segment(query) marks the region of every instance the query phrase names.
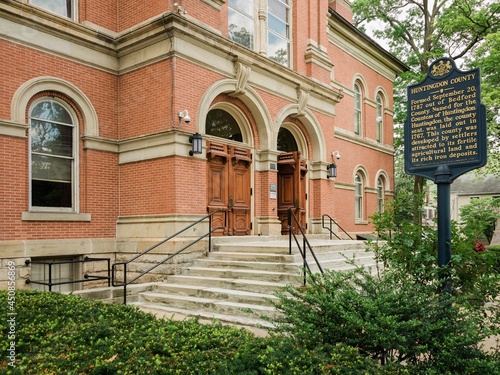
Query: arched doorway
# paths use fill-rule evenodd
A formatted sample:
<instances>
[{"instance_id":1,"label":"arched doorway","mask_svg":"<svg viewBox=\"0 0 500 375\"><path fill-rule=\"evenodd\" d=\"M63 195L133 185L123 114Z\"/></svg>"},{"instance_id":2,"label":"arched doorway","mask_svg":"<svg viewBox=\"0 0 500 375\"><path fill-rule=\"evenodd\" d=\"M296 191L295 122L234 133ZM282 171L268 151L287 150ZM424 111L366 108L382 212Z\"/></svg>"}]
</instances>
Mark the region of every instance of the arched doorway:
<instances>
[{"instance_id":1,"label":"arched doorway","mask_svg":"<svg viewBox=\"0 0 500 375\"><path fill-rule=\"evenodd\" d=\"M278 134L277 145L278 150L283 152L278 157L278 215L282 225L281 234L289 234L288 223L288 211L290 208L297 218L300 225L305 232L306 228L306 212L307 198L306 183L307 165L305 160L301 160L301 153L298 149L297 143L292 133L288 129L281 127ZM295 234L299 232L298 228L292 223L292 228Z\"/></svg>"},{"instance_id":2,"label":"arched doorway","mask_svg":"<svg viewBox=\"0 0 500 375\"><path fill-rule=\"evenodd\" d=\"M251 171L252 155L250 149L244 146L242 132L235 118L225 110L216 108L209 111L206 120L206 134L219 138L207 141L207 209L209 213L219 210L223 210L213 215L213 226L218 228L214 235L251 235Z\"/></svg>"}]
</instances>

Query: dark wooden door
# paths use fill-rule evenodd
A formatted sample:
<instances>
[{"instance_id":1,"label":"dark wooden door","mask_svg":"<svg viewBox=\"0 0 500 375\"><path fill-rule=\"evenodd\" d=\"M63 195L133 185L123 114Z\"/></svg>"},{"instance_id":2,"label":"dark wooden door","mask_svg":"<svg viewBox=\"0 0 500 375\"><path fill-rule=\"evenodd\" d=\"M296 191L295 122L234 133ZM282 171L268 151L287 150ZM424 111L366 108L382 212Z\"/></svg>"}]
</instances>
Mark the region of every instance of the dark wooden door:
<instances>
[{"instance_id":1,"label":"dark wooden door","mask_svg":"<svg viewBox=\"0 0 500 375\"><path fill-rule=\"evenodd\" d=\"M251 203L251 164L252 160L250 150L243 148L232 146L214 142L207 142L207 153L208 169L207 178L207 192L208 212L213 212L217 210L224 210L224 212L216 213L213 217L212 226L220 228L213 234L220 235L249 235L251 232L251 217L250 213Z\"/></svg>"},{"instance_id":2,"label":"dark wooden door","mask_svg":"<svg viewBox=\"0 0 500 375\"><path fill-rule=\"evenodd\" d=\"M299 151L295 151L282 154L278 156L278 215L282 225L282 234L288 234L288 209L291 208L298 220L299 224L305 232L306 228L306 201L307 197L306 192L306 182L307 166L305 161L301 160ZM295 223L291 223L294 233L300 233Z\"/></svg>"}]
</instances>

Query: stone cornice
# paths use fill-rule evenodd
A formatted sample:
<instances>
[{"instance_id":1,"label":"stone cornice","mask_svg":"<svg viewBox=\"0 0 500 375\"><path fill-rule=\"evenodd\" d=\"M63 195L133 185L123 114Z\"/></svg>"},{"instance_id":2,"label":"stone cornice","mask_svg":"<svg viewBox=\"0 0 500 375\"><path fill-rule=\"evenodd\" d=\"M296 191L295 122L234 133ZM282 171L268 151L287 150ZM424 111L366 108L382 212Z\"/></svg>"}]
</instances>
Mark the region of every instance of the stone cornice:
<instances>
[{"instance_id":1,"label":"stone cornice","mask_svg":"<svg viewBox=\"0 0 500 375\"><path fill-rule=\"evenodd\" d=\"M396 58L366 35L360 31L336 12L330 8L329 13L328 25L330 30L329 37L330 42L354 57L366 65L382 74L389 80L394 81L396 75L410 69L406 65Z\"/></svg>"}]
</instances>

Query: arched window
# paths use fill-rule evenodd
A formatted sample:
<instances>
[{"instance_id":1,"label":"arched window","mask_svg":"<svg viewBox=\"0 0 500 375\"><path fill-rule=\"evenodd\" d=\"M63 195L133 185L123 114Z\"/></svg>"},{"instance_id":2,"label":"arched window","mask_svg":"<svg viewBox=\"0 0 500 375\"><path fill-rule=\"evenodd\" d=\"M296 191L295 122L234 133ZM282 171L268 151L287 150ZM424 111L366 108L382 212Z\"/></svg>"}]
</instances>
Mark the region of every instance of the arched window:
<instances>
[{"instance_id":1,"label":"arched window","mask_svg":"<svg viewBox=\"0 0 500 375\"><path fill-rule=\"evenodd\" d=\"M384 181L383 177L379 176L377 180L377 212L380 213L384 212L384 205L385 189L384 185L385 181Z\"/></svg>"},{"instance_id":2,"label":"arched window","mask_svg":"<svg viewBox=\"0 0 500 375\"><path fill-rule=\"evenodd\" d=\"M363 218L363 190L364 192L363 184L363 180L361 175L358 171L355 176L354 182L355 188L355 220L362 220Z\"/></svg>"},{"instance_id":3,"label":"arched window","mask_svg":"<svg viewBox=\"0 0 500 375\"><path fill-rule=\"evenodd\" d=\"M291 132L288 129L284 128L280 128L278 135L277 145L277 149L280 151L285 152L289 152L298 151L298 147L295 138Z\"/></svg>"},{"instance_id":4,"label":"arched window","mask_svg":"<svg viewBox=\"0 0 500 375\"><path fill-rule=\"evenodd\" d=\"M30 187L31 193L30 206L33 211L53 211L72 212L77 211L76 204L76 186L78 163L76 163L76 142L78 138L76 125L70 110L65 104L60 101L45 98L34 103L30 110L30 151L31 155L30 166Z\"/></svg>"},{"instance_id":5,"label":"arched window","mask_svg":"<svg viewBox=\"0 0 500 375\"><path fill-rule=\"evenodd\" d=\"M208 112L206 122L206 134L235 141L242 142L243 140L241 130L233 116L227 112L221 109L213 109Z\"/></svg>"},{"instance_id":6,"label":"arched window","mask_svg":"<svg viewBox=\"0 0 500 375\"><path fill-rule=\"evenodd\" d=\"M354 130L355 134L359 135L361 134L362 124L362 97L360 84L357 81L354 85Z\"/></svg>"},{"instance_id":7,"label":"arched window","mask_svg":"<svg viewBox=\"0 0 500 375\"><path fill-rule=\"evenodd\" d=\"M377 142L382 143L383 141L383 118L384 114L383 107L383 101L382 97L380 93L378 93L376 97L376 138Z\"/></svg>"}]
</instances>

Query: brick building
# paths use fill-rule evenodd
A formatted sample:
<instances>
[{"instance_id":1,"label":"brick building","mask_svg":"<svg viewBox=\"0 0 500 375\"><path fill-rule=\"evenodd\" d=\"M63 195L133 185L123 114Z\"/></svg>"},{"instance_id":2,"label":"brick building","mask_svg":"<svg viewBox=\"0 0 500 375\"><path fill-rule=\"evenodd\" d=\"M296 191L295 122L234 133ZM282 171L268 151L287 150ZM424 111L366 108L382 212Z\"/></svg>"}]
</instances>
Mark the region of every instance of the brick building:
<instances>
[{"instance_id":1,"label":"brick building","mask_svg":"<svg viewBox=\"0 0 500 375\"><path fill-rule=\"evenodd\" d=\"M322 234L321 219L324 213L334 218L349 232L370 232L369 218L393 192L393 81L406 67L353 26L349 1L245 0L157 0L139 3L129 0L101 1L77 0L3 0L0 4L0 51L2 56L0 102L0 257L3 261L0 276L0 287L5 287L5 260L16 260L20 279L44 275L44 269L24 265L26 260L55 258L77 259L87 255L116 257L142 247L141 243L163 238L220 208L228 212L213 215L222 235L278 235L288 230L284 224L287 208L292 207L307 233ZM61 279L82 270L70 267L58 270ZM329 167L335 163L338 176L328 179ZM201 136L201 154L192 149Z\"/></svg>"}]
</instances>

